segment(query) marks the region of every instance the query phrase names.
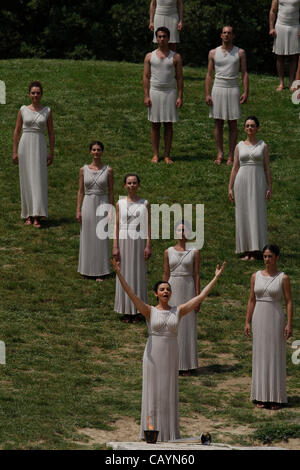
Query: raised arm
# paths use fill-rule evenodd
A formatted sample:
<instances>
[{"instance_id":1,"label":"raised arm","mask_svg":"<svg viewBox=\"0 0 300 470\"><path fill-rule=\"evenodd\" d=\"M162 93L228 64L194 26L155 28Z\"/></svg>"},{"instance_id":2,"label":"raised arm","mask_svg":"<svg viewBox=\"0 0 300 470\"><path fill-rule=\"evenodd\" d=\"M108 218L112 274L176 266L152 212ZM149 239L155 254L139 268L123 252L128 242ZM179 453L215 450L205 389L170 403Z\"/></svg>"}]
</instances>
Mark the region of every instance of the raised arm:
<instances>
[{"instance_id":1,"label":"raised arm","mask_svg":"<svg viewBox=\"0 0 300 470\"><path fill-rule=\"evenodd\" d=\"M247 102L249 91L249 78L247 70L246 55L245 51L243 49L239 49L240 64L240 68L242 77L243 85L243 93L240 99L240 103L243 104Z\"/></svg>"},{"instance_id":2,"label":"raised arm","mask_svg":"<svg viewBox=\"0 0 300 470\"><path fill-rule=\"evenodd\" d=\"M156 9L156 0L151 0L150 4L149 15L150 16L149 21L149 29L152 31L154 31L154 17Z\"/></svg>"},{"instance_id":3,"label":"raised arm","mask_svg":"<svg viewBox=\"0 0 300 470\"><path fill-rule=\"evenodd\" d=\"M251 277L250 293L247 306L246 318L244 330L245 335L250 338L251 334L251 323L254 310L256 303L256 299L254 289L256 273L254 273Z\"/></svg>"},{"instance_id":4,"label":"raised arm","mask_svg":"<svg viewBox=\"0 0 300 470\"><path fill-rule=\"evenodd\" d=\"M284 274L282 286L286 305L287 313L287 324L285 328L285 335L286 339L289 339L293 334L292 322L293 318L293 311L292 298L291 291L290 280L288 276Z\"/></svg>"},{"instance_id":5,"label":"raised arm","mask_svg":"<svg viewBox=\"0 0 300 470\"><path fill-rule=\"evenodd\" d=\"M150 319L151 306L143 302L132 290L125 280L120 271L120 262L113 259L112 262L113 266L122 286L125 291L139 312L148 320Z\"/></svg>"},{"instance_id":6,"label":"raised arm","mask_svg":"<svg viewBox=\"0 0 300 470\"><path fill-rule=\"evenodd\" d=\"M210 106L213 104L211 96L211 87L213 78L214 68L214 61L215 49L209 52L208 59L208 68L205 81L205 98L206 104Z\"/></svg>"},{"instance_id":7,"label":"raised arm","mask_svg":"<svg viewBox=\"0 0 300 470\"><path fill-rule=\"evenodd\" d=\"M233 188L236 176L239 170L239 155L238 146L235 147L234 156L234 160L230 176L228 191L228 196L231 202L234 202L234 199Z\"/></svg>"},{"instance_id":8,"label":"raised arm","mask_svg":"<svg viewBox=\"0 0 300 470\"><path fill-rule=\"evenodd\" d=\"M183 103L183 90L184 86L183 79L183 72L182 59L180 55L179 54L175 54L174 59L174 63L176 75L177 85L178 97L176 101L176 106L177 108L181 108Z\"/></svg>"},{"instance_id":9,"label":"raised arm","mask_svg":"<svg viewBox=\"0 0 300 470\"><path fill-rule=\"evenodd\" d=\"M269 14L269 33L272 37L276 37L277 34L275 28L275 24L277 15L278 7L278 0L272 0L272 2Z\"/></svg>"},{"instance_id":10,"label":"raised arm","mask_svg":"<svg viewBox=\"0 0 300 470\"><path fill-rule=\"evenodd\" d=\"M267 145L265 143L264 150L264 169L266 177L267 182L267 186L266 199L270 199L272 194L272 185L271 176L270 167L269 150Z\"/></svg>"},{"instance_id":11,"label":"raised arm","mask_svg":"<svg viewBox=\"0 0 300 470\"><path fill-rule=\"evenodd\" d=\"M79 174L79 186L77 196L77 204L76 215L76 219L79 223L83 223L82 222L81 208L84 196L84 172L83 168L81 168Z\"/></svg>"},{"instance_id":12,"label":"raised arm","mask_svg":"<svg viewBox=\"0 0 300 470\"><path fill-rule=\"evenodd\" d=\"M54 153L55 137L54 133L53 118L52 112L51 110L48 118L47 123L47 124L49 140L50 151L47 158L47 164L48 166L52 164L53 163Z\"/></svg>"},{"instance_id":13,"label":"raised arm","mask_svg":"<svg viewBox=\"0 0 300 470\"><path fill-rule=\"evenodd\" d=\"M22 127L23 122L22 117L21 110L19 110L17 117L14 133L13 140L13 157L12 155L13 163L17 165L18 165L18 145L20 134Z\"/></svg>"},{"instance_id":14,"label":"raised arm","mask_svg":"<svg viewBox=\"0 0 300 470\"><path fill-rule=\"evenodd\" d=\"M223 271L226 264L224 261L220 269L218 264L217 265L214 278L213 278L207 286L202 290L200 294L196 296L184 304L178 306L179 314L180 318L196 308L203 302L211 290L214 286L221 275Z\"/></svg>"},{"instance_id":15,"label":"raised arm","mask_svg":"<svg viewBox=\"0 0 300 470\"><path fill-rule=\"evenodd\" d=\"M183 1L181 0L177 0L177 6L179 18L178 29L180 32L183 28Z\"/></svg>"}]
</instances>

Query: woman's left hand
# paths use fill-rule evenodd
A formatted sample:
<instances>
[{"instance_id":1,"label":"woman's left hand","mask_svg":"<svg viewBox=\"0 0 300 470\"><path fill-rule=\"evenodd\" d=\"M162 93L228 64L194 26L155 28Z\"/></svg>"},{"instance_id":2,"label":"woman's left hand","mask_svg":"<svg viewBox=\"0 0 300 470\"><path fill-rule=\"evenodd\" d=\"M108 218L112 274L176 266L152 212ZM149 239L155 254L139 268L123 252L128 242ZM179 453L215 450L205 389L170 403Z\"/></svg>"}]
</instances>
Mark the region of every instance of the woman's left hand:
<instances>
[{"instance_id":1,"label":"woman's left hand","mask_svg":"<svg viewBox=\"0 0 300 470\"><path fill-rule=\"evenodd\" d=\"M53 155L51 154L49 154L47 158L47 166L50 166L53 162Z\"/></svg>"},{"instance_id":2,"label":"woman's left hand","mask_svg":"<svg viewBox=\"0 0 300 470\"><path fill-rule=\"evenodd\" d=\"M290 338L293 334L293 330L291 325L289 324L287 324L285 328L285 329L284 333L286 340Z\"/></svg>"},{"instance_id":3,"label":"woman's left hand","mask_svg":"<svg viewBox=\"0 0 300 470\"><path fill-rule=\"evenodd\" d=\"M151 248L147 247L146 247L144 251L144 257L145 261L149 259L151 257L152 251L151 253Z\"/></svg>"},{"instance_id":4,"label":"woman's left hand","mask_svg":"<svg viewBox=\"0 0 300 470\"><path fill-rule=\"evenodd\" d=\"M177 27L178 31L182 31L183 27L183 25L182 21L179 21L178 26Z\"/></svg>"},{"instance_id":5,"label":"woman's left hand","mask_svg":"<svg viewBox=\"0 0 300 470\"><path fill-rule=\"evenodd\" d=\"M225 261L224 261L221 267L222 268L219 268L219 264L216 266L215 275L218 279L220 277L225 267L226 263Z\"/></svg>"},{"instance_id":6,"label":"woman's left hand","mask_svg":"<svg viewBox=\"0 0 300 470\"><path fill-rule=\"evenodd\" d=\"M266 193L266 199L269 200L271 199L272 193L271 189L268 189Z\"/></svg>"}]
</instances>

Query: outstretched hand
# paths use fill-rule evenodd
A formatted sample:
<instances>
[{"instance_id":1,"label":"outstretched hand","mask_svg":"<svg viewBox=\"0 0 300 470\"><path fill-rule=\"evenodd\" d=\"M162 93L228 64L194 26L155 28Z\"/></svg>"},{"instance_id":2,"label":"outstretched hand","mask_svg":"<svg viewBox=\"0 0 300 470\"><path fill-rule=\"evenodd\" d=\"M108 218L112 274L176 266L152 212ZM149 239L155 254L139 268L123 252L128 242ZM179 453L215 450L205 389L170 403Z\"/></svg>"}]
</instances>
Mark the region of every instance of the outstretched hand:
<instances>
[{"instance_id":1,"label":"outstretched hand","mask_svg":"<svg viewBox=\"0 0 300 470\"><path fill-rule=\"evenodd\" d=\"M219 264L216 266L215 275L218 279L222 274L226 264L226 261L224 261L221 267L222 268L219 268Z\"/></svg>"}]
</instances>

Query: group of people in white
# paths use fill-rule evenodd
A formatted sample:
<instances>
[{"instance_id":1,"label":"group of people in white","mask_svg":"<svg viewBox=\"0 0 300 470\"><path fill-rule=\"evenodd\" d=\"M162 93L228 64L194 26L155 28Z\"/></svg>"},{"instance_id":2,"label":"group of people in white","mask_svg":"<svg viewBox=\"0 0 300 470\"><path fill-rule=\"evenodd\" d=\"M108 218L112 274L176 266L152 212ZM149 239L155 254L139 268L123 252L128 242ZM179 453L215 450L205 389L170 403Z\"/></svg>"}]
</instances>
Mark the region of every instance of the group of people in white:
<instances>
[{"instance_id":1,"label":"group of people in white","mask_svg":"<svg viewBox=\"0 0 300 470\"><path fill-rule=\"evenodd\" d=\"M232 166L228 190L229 200L235 203L236 217L236 250L244 261L252 261L262 252L265 268L253 274L245 324L245 335L250 336L252 322L253 344L252 381L251 398L259 408L271 407L274 411L287 401L286 386L285 342L292 334L292 304L290 282L287 275L278 271L279 247L268 243L266 203L272 193L268 145L256 138L260 125L256 116L248 116L245 121L246 139L237 145L237 121L241 116L240 105L247 102L249 86L245 51L233 45L234 33L232 26L226 24L222 29L220 46L210 51L205 86L206 103L210 106L210 117L215 119L215 135L217 154L214 163L220 166L224 159L223 144L223 127L226 120L229 125L229 149L227 164ZM140 178L136 173L127 173L124 178L125 197L117 202L115 232L113 243L113 266L116 273L115 311L123 316L123 321L135 323L145 316L149 334L143 358L143 381L141 427L141 438L149 420L159 432L159 440L164 441L180 438L178 406L178 373L189 376L198 369L197 330L197 315L203 302L222 274L226 263L216 267L213 279L201 291L199 274L200 258L199 249L190 250L185 246L192 228L186 220L179 220L175 228L176 242L164 252L163 278L154 288L157 306L148 305L146 263L151 255L151 227L148 201L139 196ZM171 157L173 126L183 102L183 73L181 56L175 51L183 25L183 0L151 0L149 28L154 31L154 38L157 48L145 56L143 80L144 100L151 126L151 137L153 152L152 163L158 164L161 123L164 127L164 161L168 164L174 163ZM18 114L14 135L13 162L19 165L22 217L28 226L41 227L41 217L48 217L47 196L47 165L52 165L54 152L54 134L51 108L41 104L43 91L41 83L34 80L29 87L30 106L22 106ZM111 271L109 237L97 237L98 210L104 204L114 205L114 170L103 162L104 144L100 141L92 141L89 148L91 162L80 169L76 216L80 226L80 244L78 270L82 275L102 282ZM270 13L270 33L274 38L274 51L278 56L277 63L280 82L277 91L283 90L282 62L285 55L291 55L290 87L295 77L297 56L300 52L299 13L300 0L273 0ZM135 237L135 220L142 214L148 215L147 232L144 237ZM282 295L285 300L287 312L287 324L281 307ZM239 72L242 76L243 94L239 88ZM47 152L46 131L48 131L50 152ZM214 72L214 83L211 91Z\"/></svg>"}]
</instances>

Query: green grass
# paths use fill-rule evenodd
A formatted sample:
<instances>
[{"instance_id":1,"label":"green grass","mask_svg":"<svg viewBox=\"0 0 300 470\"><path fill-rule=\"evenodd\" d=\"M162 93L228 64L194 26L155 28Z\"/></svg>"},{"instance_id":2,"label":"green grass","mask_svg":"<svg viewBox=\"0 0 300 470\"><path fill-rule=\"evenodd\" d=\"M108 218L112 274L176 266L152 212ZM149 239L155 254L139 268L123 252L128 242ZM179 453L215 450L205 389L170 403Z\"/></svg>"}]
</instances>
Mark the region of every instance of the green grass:
<instances>
[{"instance_id":1,"label":"green grass","mask_svg":"<svg viewBox=\"0 0 300 470\"><path fill-rule=\"evenodd\" d=\"M2 155L0 174L0 244L1 262L0 339L6 343L7 365L0 365L0 442L3 449L75 449L88 447L86 439L76 432L80 428L112 429L116 420L122 416L139 420L141 397L143 351L147 336L145 325L123 325L113 310L115 280L113 274L101 285L82 279L77 272L79 229L75 216L79 167L89 161L88 147L91 140L100 139L105 143L105 161L113 167L115 175L115 199L124 194L122 181L126 171L138 172L142 179L141 195L153 203L205 203L205 243L201 253L201 285L210 280L216 263L226 259L228 264L224 275L200 311L198 323L199 374L191 378L180 378L180 415L186 417L204 416L218 435L229 426L248 426L249 433L240 437L241 442L249 442L282 427L282 422L294 430L299 417L299 367L291 363L291 340L287 346L288 407L276 413L257 412L249 401L250 391L246 379L251 375L251 343L243 337L243 328L251 273L261 268L261 262L241 263L234 254L234 207L228 202L227 191L230 169L225 165L217 167L212 164L215 153L213 121L208 119L208 109L204 102L204 69L184 68L185 94L179 122L175 125L173 153L176 164L170 168L164 164L151 165L150 127L143 104L142 65L93 61L8 60L0 62L0 79L5 81L7 89L7 104L0 107L0 140ZM242 108L244 117L255 113L261 121L260 137L270 145L273 197L268 206L269 239L281 247L280 268L291 277L295 310L294 339L299 339L297 282L300 274L299 259L299 107L292 104L289 92L275 93L276 77L251 75L249 103ZM13 131L18 107L28 103L27 86L32 79L40 79L44 86L44 100L53 110L56 138L55 161L49 169L49 218L42 230L24 227L20 218L20 203L18 171L11 161ZM156 302L150 288L163 272L163 251L174 241L154 240L153 254L148 264L149 294L151 303ZM239 138L243 139L242 118L239 122ZM295 437L295 433L283 432L275 435ZM229 145L225 128L225 149ZM224 425L215 427L217 419Z\"/></svg>"}]
</instances>

